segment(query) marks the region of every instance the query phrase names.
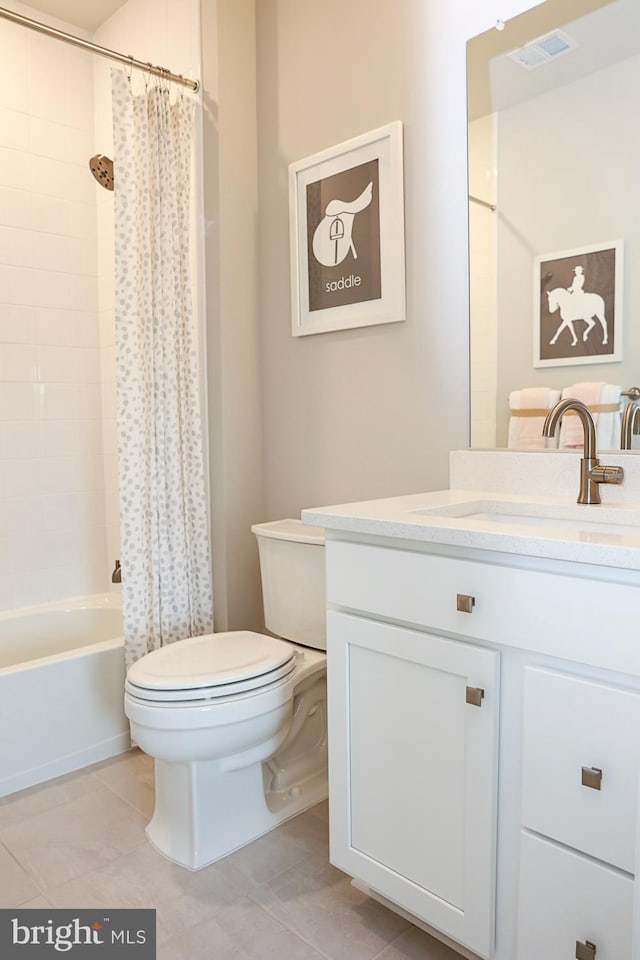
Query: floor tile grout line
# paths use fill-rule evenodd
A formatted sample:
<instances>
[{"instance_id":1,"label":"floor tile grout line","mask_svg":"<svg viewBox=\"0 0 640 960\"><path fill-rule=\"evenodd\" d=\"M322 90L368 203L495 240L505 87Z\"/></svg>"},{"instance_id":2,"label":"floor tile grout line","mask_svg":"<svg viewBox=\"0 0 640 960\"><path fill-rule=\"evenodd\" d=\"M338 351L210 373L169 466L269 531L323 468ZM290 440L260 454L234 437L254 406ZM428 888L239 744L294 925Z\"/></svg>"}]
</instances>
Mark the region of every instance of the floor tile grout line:
<instances>
[{"instance_id":1,"label":"floor tile grout line","mask_svg":"<svg viewBox=\"0 0 640 960\"><path fill-rule=\"evenodd\" d=\"M142 816L148 824L151 819L145 811L143 811L138 807L129 799L120 793L112 786L100 780L101 785L110 791L115 797L123 802L135 812Z\"/></svg>"},{"instance_id":2,"label":"floor tile grout line","mask_svg":"<svg viewBox=\"0 0 640 960\"><path fill-rule=\"evenodd\" d=\"M42 887L42 886L38 879L32 872L27 865L22 862L9 846L0 838L0 844L6 851L10 857L23 872L27 878L36 888L39 894L46 898L46 894ZM27 899L34 899L31 897Z\"/></svg>"},{"instance_id":3,"label":"floor tile grout line","mask_svg":"<svg viewBox=\"0 0 640 960\"><path fill-rule=\"evenodd\" d=\"M293 934L313 950L319 957L323 957L327 960L335 960L335 958L328 954L308 939L299 931L288 924L280 917L269 908L268 904L261 903L253 897L251 893L247 893L247 898L251 900L253 904L259 907L288 932Z\"/></svg>"}]
</instances>

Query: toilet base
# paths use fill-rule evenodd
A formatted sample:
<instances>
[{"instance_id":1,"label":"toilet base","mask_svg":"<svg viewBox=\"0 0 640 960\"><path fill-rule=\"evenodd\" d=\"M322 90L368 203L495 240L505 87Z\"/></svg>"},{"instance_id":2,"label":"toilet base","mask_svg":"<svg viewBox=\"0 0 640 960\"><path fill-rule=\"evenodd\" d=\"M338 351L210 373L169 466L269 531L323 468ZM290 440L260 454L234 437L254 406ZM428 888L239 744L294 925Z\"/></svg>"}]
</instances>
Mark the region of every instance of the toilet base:
<instances>
[{"instance_id":1,"label":"toilet base","mask_svg":"<svg viewBox=\"0 0 640 960\"><path fill-rule=\"evenodd\" d=\"M286 796L280 795L277 803L268 804L265 794L263 764L259 762L237 770L223 771L217 761L175 762L155 759L156 801L154 814L146 829L147 838L160 853L175 863L196 871L224 857L268 832L287 820L326 798L328 794L326 767L291 787Z\"/></svg>"}]
</instances>

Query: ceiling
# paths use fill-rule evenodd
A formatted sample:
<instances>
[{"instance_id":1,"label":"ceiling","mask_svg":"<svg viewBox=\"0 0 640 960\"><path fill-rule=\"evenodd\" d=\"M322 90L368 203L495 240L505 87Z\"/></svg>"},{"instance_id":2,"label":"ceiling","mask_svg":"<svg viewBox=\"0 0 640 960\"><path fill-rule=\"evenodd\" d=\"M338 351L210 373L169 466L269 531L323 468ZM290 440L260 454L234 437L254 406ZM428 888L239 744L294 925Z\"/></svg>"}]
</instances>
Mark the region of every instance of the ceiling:
<instances>
[{"instance_id":1,"label":"ceiling","mask_svg":"<svg viewBox=\"0 0 640 960\"><path fill-rule=\"evenodd\" d=\"M640 49L640 0L548 0L532 10L506 23L504 31L492 30L469 42L467 49L469 119L473 119L508 107L574 81L638 53ZM533 71L524 70L506 57L506 53L557 28L563 29L577 44L578 49Z\"/></svg>"},{"instance_id":2,"label":"ceiling","mask_svg":"<svg viewBox=\"0 0 640 960\"><path fill-rule=\"evenodd\" d=\"M91 33L114 13L127 0L28 0L29 6L36 10L65 22L70 25L83 29ZM8 8L15 9L10 2L6 4ZM16 12L22 12L21 8Z\"/></svg>"}]
</instances>

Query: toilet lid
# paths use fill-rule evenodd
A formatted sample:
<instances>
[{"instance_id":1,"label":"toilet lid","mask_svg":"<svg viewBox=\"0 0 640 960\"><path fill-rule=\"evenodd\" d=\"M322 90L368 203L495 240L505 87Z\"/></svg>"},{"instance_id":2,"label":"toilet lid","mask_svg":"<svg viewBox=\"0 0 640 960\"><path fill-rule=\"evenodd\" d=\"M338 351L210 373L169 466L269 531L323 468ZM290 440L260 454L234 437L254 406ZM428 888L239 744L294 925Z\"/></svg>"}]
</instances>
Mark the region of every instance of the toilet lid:
<instances>
[{"instance_id":1,"label":"toilet lid","mask_svg":"<svg viewBox=\"0 0 640 960\"><path fill-rule=\"evenodd\" d=\"M128 672L126 687L135 696L152 700L191 700L227 696L264 686L287 675L295 667L295 650L287 643L279 639L246 631L236 631L188 638L151 652L132 665Z\"/></svg>"}]
</instances>

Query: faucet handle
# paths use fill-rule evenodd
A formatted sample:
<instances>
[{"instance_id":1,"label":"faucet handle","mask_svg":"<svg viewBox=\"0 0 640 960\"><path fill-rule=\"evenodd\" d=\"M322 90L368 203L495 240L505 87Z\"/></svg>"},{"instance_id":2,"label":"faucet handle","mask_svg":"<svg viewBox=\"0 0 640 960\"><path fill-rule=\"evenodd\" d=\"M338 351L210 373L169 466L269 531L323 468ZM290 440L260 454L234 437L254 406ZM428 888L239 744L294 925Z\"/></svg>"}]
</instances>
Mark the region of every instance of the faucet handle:
<instances>
[{"instance_id":1,"label":"faucet handle","mask_svg":"<svg viewBox=\"0 0 640 960\"><path fill-rule=\"evenodd\" d=\"M613 466L597 465L591 469L590 473L591 479L598 483L614 484L618 485L622 483L624 478L624 468L620 466Z\"/></svg>"}]
</instances>

